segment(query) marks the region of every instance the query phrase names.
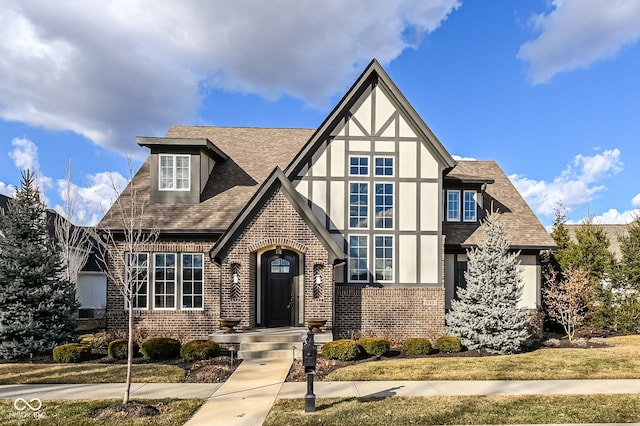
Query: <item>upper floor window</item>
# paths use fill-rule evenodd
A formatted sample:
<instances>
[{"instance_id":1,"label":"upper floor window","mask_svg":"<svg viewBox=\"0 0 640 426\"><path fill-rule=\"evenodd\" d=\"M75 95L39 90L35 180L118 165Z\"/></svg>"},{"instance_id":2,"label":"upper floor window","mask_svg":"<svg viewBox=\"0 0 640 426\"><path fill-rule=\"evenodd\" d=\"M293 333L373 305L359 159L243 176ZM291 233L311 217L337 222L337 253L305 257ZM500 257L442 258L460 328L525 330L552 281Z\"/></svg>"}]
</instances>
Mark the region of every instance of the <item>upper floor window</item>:
<instances>
[{"instance_id":1,"label":"upper floor window","mask_svg":"<svg viewBox=\"0 0 640 426\"><path fill-rule=\"evenodd\" d=\"M349 228L368 228L369 224L368 224L369 196L369 183L364 183L353 182L349 184L350 188L349 201Z\"/></svg>"},{"instance_id":2,"label":"upper floor window","mask_svg":"<svg viewBox=\"0 0 640 426\"><path fill-rule=\"evenodd\" d=\"M464 191L463 194L464 201L463 210L463 220L466 222L475 222L477 218L476 192L477 191Z\"/></svg>"},{"instance_id":3,"label":"upper floor window","mask_svg":"<svg viewBox=\"0 0 640 426\"><path fill-rule=\"evenodd\" d=\"M394 174L394 166L393 168L394 158L392 157L375 157L375 176L382 177L392 177Z\"/></svg>"},{"instance_id":4,"label":"upper floor window","mask_svg":"<svg viewBox=\"0 0 640 426\"><path fill-rule=\"evenodd\" d=\"M393 183L375 183L375 210L374 227L377 229L388 229L393 228Z\"/></svg>"},{"instance_id":5,"label":"upper floor window","mask_svg":"<svg viewBox=\"0 0 640 426\"><path fill-rule=\"evenodd\" d=\"M188 191L190 188L190 155L181 155L159 154L159 190L184 190Z\"/></svg>"},{"instance_id":6,"label":"upper floor window","mask_svg":"<svg viewBox=\"0 0 640 426\"><path fill-rule=\"evenodd\" d=\"M447 192L446 211L446 215L447 221L460 221L460 191L448 190Z\"/></svg>"},{"instance_id":7,"label":"upper floor window","mask_svg":"<svg viewBox=\"0 0 640 426\"><path fill-rule=\"evenodd\" d=\"M369 157L359 156L351 156L349 160L349 175L354 176L369 176Z\"/></svg>"}]
</instances>

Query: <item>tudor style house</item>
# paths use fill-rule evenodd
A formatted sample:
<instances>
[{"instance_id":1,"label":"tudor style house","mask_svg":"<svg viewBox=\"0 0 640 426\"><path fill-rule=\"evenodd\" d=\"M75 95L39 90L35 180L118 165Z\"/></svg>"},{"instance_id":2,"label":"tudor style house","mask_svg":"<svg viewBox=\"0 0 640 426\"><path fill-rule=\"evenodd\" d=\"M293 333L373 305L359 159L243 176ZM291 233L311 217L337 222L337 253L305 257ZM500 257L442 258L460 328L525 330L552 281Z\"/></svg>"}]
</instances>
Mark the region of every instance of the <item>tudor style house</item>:
<instances>
[{"instance_id":1,"label":"tudor style house","mask_svg":"<svg viewBox=\"0 0 640 426\"><path fill-rule=\"evenodd\" d=\"M161 138L140 137L137 144L149 148L151 154L131 182L145 207L142 227L159 230L159 240L142 248L135 256L140 287L134 301L136 324L149 334L174 335L183 339L204 337L220 330L221 319L240 319L239 329L300 326L310 319L323 319L335 338L348 337L354 332L399 338L414 336L438 337L445 332L445 314L457 286L464 285L466 250L482 240L480 225L486 210L498 211L514 250L519 251L525 286L521 306L534 310L540 306L540 251L555 246L552 239L497 164L492 161L455 161L374 59L318 129L293 129L174 126ZM111 281L107 292L108 328L113 330L126 327L125 301ZM117 230L119 222L116 211L110 210L97 228ZM122 267L124 259L132 255L122 252L119 259L109 259L110 268Z\"/></svg>"}]
</instances>

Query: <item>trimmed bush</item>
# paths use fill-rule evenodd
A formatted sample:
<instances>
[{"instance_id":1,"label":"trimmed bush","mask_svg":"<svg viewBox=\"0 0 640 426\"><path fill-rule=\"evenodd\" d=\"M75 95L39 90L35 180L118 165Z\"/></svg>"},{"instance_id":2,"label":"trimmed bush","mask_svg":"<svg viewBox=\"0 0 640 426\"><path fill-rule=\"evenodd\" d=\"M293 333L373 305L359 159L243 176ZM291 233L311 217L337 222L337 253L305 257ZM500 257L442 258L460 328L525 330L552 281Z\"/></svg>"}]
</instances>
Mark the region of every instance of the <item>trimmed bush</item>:
<instances>
[{"instance_id":1,"label":"trimmed bush","mask_svg":"<svg viewBox=\"0 0 640 426\"><path fill-rule=\"evenodd\" d=\"M360 354L361 348L356 341L346 339L344 340L340 340L328 342L321 346L322 355L328 359L334 359L344 361L350 361L356 359Z\"/></svg>"},{"instance_id":2,"label":"trimmed bush","mask_svg":"<svg viewBox=\"0 0 640 426\"><path fill-rule=\"evenodd\" d=\"M452 336L442 336L435 341L435 346L439 351L449 353L456 353L462 351L462 345L460 339L456 337Z\"/></svg>"},{"instance_id":3,"label":"trimmed bush","mask_svg":"<svg viewBox=\"0 0 640 426\"><path fill-rule=\"evenodd\" d=\"M390 351L390 343L387 339L374 337L366 337L358 339L356 343L363 348L364 352L372 356L380 357L386 353Z\"/></svg>"},{"instance_id":4,"label":"trimmed bush","mask_svg":"<svg viewBox=\"0 0 640 426\"><path fill-rule=\"evenodd\" d=\"M117 339L110 342L108 348L108 354L110 358L117 360L126 359L127 357L127 351L128 341L125 339ZM133 357L140 357L140 352L139 346L135 341L133 344Z\"/></svg>"},{"instance_id":5,"label":"trimmed bush","mask_svg":"<svg viewBox=\"0 0 640 426\"><path fill-rule=\"evenodd\" d=\"M190 362L208 359L215 357L219 354L220 350L218 343L208 340L192 340L183 345L180 351L181 358L185 361Z\"/></svg>"},{"instance_id":6,"label":"trimmed bush","mask_svg":"<svg viewBox=\"0 0 640 426\"><path fill-rule=\"evenodd\" d=\"M77 343L70 343L57 346L53 348L53 359L55 362L66 363L76 363L89 360L91 355L91 349L90 345Z\"/></svg>"},{"instance_id":7,"label":"trimmed bush","mask_svg":"<svg viewBox=\"0 0 640 426\"><path fill-rule=\"evenodd\" d=\"M145 357L151 360L161 360L179 358L181 345L178 340L170 338L164 338L160 337L158 338L151 338L144 341L140 346L140 350Z\"/></svg>"},{"instance_id":8,"label":"trimmed bush","mask_svg":"<svg viewBox=\"0 0 640 426\"><path fill-rule=\"evenodd\" d=\"M403 351L410 355L426 355L430 353L432 348L431 343L427 338L407 338L403 344Z\"/></svg>"}]
</instances>

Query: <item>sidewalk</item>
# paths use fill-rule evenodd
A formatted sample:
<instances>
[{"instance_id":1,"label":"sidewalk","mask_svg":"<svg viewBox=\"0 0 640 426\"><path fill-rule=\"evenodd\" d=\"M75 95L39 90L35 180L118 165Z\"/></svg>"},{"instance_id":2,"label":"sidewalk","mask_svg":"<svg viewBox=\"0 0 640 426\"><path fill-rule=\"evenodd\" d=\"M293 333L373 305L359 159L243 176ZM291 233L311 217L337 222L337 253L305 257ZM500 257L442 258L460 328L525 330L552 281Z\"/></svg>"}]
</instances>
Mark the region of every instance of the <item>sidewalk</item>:
<instances>
[{"instance_id":1,"label":"sidewalk","mask_svg":"<svg viewBox=\"0 0 640 426\"><path fill-rule=\"evenodd\" d=\"M245 360L225 384L166 383L132 383L131 398L202 398L206 401L185 425L190 426L219 424L241 426L262 424L276 398L304 398L306 387L305 382L283 383L292 361L286 360ZM314 391L317 398L344 397L436 396L467 395L575 394L603 394L640 393L640 380L549 380L545 381L382 381L360 382L315 382ZM51 385L0 385L0 398L9 400L38 398L44 401L54 399L119 399L123 396L124 384L102 384L72 385L55 384Z\"/></svg>"}]
</instances>

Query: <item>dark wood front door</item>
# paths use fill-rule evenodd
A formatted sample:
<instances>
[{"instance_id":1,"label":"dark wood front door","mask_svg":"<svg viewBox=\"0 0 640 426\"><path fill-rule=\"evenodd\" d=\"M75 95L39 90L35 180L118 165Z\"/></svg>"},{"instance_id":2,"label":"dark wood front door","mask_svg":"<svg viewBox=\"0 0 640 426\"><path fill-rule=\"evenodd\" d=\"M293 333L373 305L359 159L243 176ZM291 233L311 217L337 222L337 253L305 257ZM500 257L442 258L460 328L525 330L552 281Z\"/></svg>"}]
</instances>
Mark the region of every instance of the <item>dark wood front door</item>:
<instances>
[{"instance_id":1,"label":"dark wood front door","mask_svg":"<svg viewBox=\"0 0 640 426\"><path fill-rule=\"evenodd\" d=\"M277 254L275 250L263 253L262 260L262 285L264 321L265 326L269 327L288 326L292 325L295 311L294 278L297 274L298 268L298 257L296 253L288 250L282 250L282 254Z\"/></svg>"}]
</instances>

